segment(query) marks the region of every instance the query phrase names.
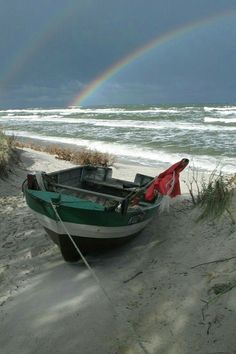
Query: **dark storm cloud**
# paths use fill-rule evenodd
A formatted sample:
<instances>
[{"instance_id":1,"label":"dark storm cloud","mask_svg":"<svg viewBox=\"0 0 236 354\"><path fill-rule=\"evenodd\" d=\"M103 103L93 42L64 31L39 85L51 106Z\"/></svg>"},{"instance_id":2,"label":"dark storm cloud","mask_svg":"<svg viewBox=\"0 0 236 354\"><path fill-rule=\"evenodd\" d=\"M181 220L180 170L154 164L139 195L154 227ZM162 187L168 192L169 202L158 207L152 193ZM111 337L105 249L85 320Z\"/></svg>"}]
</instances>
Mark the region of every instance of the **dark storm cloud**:
<instances>
[{"instance_id":1,"label":"dark storm cloud","mask_svg":"<svg viewBox=\"0 0 236 354\"><path fill-rule=\"evenodd\" d=\"M183 26L193 21L230 10L236 11L236 1L206 0L143 0L121 1L105 0L64 1L42 0L38 2L31 0L10 0L0 2L1 9L0 16L0 75L0 106L66 105L77 94L82 87L120 59L157 36ZM183 100L185 96L197 100L202 100L202 88L207 87L214 88L214 79L218 89L222 84L225 88L225 96L233 97L230 90L236 86L233 78L235 71L233 59L228 59L235 57L234 46L236 29L231 20L229 31L223 29L210 31L210 37L204 43L200 43L194 38L195 47L189 48L189 42L180 42L179 46L167 47L168 58L162 50L156 55L154 51L143 65L126 70L125 80L121 74L120 81L108 83L107 88L101 88L101 93L94 99L103 98L102 103L119 103L133 101L140 104L144 100L154 101L160 89L159 100ZM173 92L173 78L183 81L177 94ZM205 102L213 94L205 91ZM223 92L215 90L217 100ZM189 94L189 88L194 85L194 94ZM206 80L204 87L204 76Z\"/></svg>"}]
</instances>

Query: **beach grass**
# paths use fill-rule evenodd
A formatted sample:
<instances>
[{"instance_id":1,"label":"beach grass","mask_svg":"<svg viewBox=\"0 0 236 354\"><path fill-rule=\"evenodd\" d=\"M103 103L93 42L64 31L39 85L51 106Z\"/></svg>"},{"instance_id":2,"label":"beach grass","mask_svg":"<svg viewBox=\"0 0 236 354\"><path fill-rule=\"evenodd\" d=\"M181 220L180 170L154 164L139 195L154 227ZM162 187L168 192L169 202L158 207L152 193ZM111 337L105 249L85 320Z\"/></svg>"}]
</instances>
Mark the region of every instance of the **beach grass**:
<instances>
[{"instance_id":1,"label":"beach grass","mask_svg":"<svg viewBox=\"0 0 236 354\"><path fill-rule=\"evenodd\" d=\"M54 144L48 145L39 145L39 144L16 141L15 144L18 148L29 148L34 150L48 153L55 156L58 159L68 161L74 164L85 165L101 166L105 167L109 167L113 165L115 161L115 157L108 153L103 153L96 150L86 149L77 150L69 148Z\"/></svg>"},{"instance_id":2,"label":"beach grass","mask_svg":"<svg viewBox=\"0 0 236 354\"><path fill-rule=\"evenodd\" d=\"M225 212L229 214L233 221L234 220L232 215L230 211L231 204L234 192L233 187L229 179L225 178L221 173L215 179L211 180L207 183L203 183L200 197L199 204L202 210L200 217L199 215L199 220L206 218L216 219L221 217Z\"/></svg>"},{"instance_id":3,"label":"beach grass","mask_svg":"<svg viewBox=\"0 0 236 354\"><path fill-rule=\"evenodd\" d=\"M19 162L19 155L16 150L15 145L15 140L14 136L9 137L5 135L3 131L0 128L0 178L4 178L8 176L12 169L13 165Z\"/></svg>"},{"instance_id":4,"label":"beach grass","mask_svg":"<svg viewBox=\"0 0 236 354\"><path fill-rule=\"evenodd\" d=\"M235 224L235 219L231 211L232 202L233 196L236 192L236 174L232 176L225 176L220 170L219 172L216 167L206 179L204 175L199 179L200 172L195 169L192 170L192 178L188 185L189 192L194 206L200 206L201 212L197 220L198 221L205 219L209 219L214 220L219 219L224 213L228 214L233 224ZM193 191L195 185L195 194Z\"/></svg>"}]
</instances>

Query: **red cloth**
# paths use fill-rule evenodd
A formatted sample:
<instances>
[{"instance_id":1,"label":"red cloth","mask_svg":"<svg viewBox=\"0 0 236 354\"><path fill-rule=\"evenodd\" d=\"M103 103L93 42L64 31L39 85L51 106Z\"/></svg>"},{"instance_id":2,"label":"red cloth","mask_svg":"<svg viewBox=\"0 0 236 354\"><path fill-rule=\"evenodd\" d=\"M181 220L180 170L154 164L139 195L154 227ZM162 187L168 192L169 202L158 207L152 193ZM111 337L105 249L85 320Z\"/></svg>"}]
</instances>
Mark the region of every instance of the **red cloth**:
<instances>
[{"instance_id":1,"label":"red cloth","mask_svg":"<svg viewBox=\"0 0 236 354\"><path fill-rule=\"evenodd\" d=\"M180 186L179 177L180 172L188 165L189 161L188 159L182 159L182 160L176 163L156 177L152 184L147 188L145 195L145 200L150 201L151 201L155 198L156 194L156 192L158 192L163 195L168 195L173 198L174 197L181 194Z\"/></svg>"}]
</instances>

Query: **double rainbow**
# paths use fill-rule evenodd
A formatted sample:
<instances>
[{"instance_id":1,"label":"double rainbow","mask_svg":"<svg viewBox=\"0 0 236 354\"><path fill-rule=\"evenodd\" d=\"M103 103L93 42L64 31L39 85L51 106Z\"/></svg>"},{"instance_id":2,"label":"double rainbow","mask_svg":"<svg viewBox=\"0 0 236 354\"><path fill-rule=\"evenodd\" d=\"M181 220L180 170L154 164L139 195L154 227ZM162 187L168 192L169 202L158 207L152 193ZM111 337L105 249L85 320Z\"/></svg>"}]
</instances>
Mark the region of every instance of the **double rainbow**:
<instances>
[{"instance_id":1,"label":"double rainbow","mask_svg":"<svg viewBox=\"0 0 236 354\"><path fill-rule=\"evenodd\" d=\"M77 106L81 105L86 104L86 99L92 95L105 83L123 69L148 52L167 43L188 33L190 33L200 28L210 26L218 21L219 21L228 17L232 17L236 15L236 11L229 11L221 13L193 22L189 23L185 25L174 29L161 35L156 37L144 45L138 48L112 65L107 69L100 75L86 85L75 97L69 105L72 106Z\"/></svg>"}]
</instances>

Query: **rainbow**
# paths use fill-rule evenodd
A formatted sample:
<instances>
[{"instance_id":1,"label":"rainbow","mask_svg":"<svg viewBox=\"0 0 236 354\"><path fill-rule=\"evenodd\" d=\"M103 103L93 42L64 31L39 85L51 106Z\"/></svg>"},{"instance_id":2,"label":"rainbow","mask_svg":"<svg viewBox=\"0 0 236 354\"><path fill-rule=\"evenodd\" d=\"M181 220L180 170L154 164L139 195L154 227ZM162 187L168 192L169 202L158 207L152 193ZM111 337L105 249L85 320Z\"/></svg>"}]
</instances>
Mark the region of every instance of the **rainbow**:
<instances>
[{"instance_id":1,"label":"rainbow","mask_svg":"<svg viewBox=\"0 0 236 354\"><path fill-rule=\"evenodd\" d=\"M2 71L0 81L0 89L3 89L14 81L14 80L23 70L30 61L51 38L56 35L60 27L74 16L76 12L75 9L75 5L71 6L67 4L66 6L59 10L54 12L54 16L49 18L48 22L39 30L37 36L30 39L28 41L23 47L19 48L18 52L15 54Z\"/></svg>"},{"instance_id":2,"label":"rainbow","mask_svg":"<svg viewBox=\"0 0 236 354\"><path fill-rule=\"evenodd\" d=\"M99 89L102 85L115 76L119 72L123 69L148 52L156 48L188 33L203 27L209 26L222 19L236 15L236 11L225 11L200 20L186 24L187 25L176 28L157 37L156 37L144 45L138 48L121 59L113 64L100 75L86 85L84 89L76 95L74 99L70 102L69 106L77 106L81 105L86 104L85 101Z\"/></svg>"}]
</instances>

